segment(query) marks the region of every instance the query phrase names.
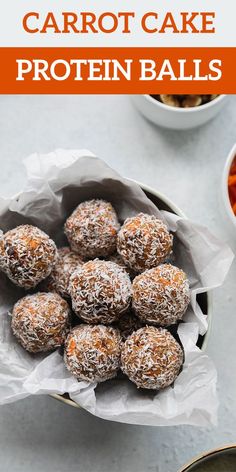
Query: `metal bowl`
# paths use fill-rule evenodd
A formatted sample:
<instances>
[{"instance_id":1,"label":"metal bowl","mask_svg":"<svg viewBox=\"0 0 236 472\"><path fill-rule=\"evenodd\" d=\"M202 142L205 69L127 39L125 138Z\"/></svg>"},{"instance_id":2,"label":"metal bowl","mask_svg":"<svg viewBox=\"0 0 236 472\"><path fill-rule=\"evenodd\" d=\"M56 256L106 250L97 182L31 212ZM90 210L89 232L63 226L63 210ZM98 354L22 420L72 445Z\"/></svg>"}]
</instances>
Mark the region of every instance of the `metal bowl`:
<instances>
[{"instance_id":1,"label":"metal bowl","mask_svg":"<svg viewBox=\"0 0 236 472\"><path fill-rule=\"evenodd\" d=\"M189 463L182 468L179 472L235 472L236 468L236 445L234 444L215 449L210 451L199 456Z\"/></svg>"},{"instance_id":2,"label":"metal bowl","mask_svg":"<svg viewBox=\"0 0 236 472\"><path fill-rule=\"evenodd\" d=\"M180 216L185 217L184 213L170 200L164 195L160 192L142 183L132 180L134 182L138 184L143 190L149 199L161 210L165 210ZM210 331L212 315L212 296L210 292L205 292L197 295L197 300L204 314L208 316L208 329L207 333L203 336L199 336L197 345L200 349L204 351L207 345L208 340ZM69 405L74 407L79 408L79 405L73 401L66 395L63 396L56 394L50 396Z\"/></svg>"}]
</instances>

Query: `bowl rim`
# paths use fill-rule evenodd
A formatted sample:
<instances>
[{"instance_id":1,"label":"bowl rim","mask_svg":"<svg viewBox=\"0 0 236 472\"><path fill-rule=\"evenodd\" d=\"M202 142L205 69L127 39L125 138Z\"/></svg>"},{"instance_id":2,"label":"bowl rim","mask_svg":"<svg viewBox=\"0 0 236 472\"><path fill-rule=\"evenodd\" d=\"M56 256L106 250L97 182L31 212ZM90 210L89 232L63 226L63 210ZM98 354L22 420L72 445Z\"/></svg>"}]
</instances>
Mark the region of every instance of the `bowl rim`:
<instances>
[{"instance_id":1,"label":"bowl rim","mask_svg":"<svg viewBox=\"0 0 236 472\"><path fill-rule=\"evenodd\" d=\"M225 452L223 451L228 451L232 449L236 449L236 443L234 444L230 444L218 447L207 451L196 456L189 462L182 467L179 471L180 472L188 472L188 470L189 468L198 464L202 459L206 459L208 457L213 456L218 453ZM190 472L191 472L191 470L189 471Z\"/></svg>"},{"instance_id":2,"label":"bowl rim","mask_svg":"<svg viewBox=\"0 0 236 472\"><path fill-rule=\"evenodd\" d=\"M228 179L231 166L233 161L236 156L236 142L231 149L226 160L223 171L222 180L222 195L225 208L228 215L235 227L236 225L236 217L234 213L230 202L228 188Z\"/></svg>"},{"instance_id":3,"label":"bowl rim","mask_svg":"<svg viewBox=\"0 0 236 472\"><path fill-rule=\"evenodd\" d=\"M165 195L161 192L156 190L148 185L140 182L134 179L126 178L126 179L135 183L139 185L143 191L145 191L153 195L161 200L168 206L172 209L175 214L183 218L187 218L182 210L175 204ZM201 347L201 351L204 352L206 349L208 342L211 330L212 321L213 307L213 296L211 291L207 291L207 308L208 310L207 314L208 318L208 328L204 336L203 342ZM51 397L70 406L77 408L81 408L80 405L75 402L69 398L66 398L61 395L57 394L50 394L50 398Z\"/></svg>"},{"instance_id":4,"label":"bowl rim","mask_svg":"<svg viewBox=\"0 0 236 472\"><path fill-rule=\"evenodd\" d=\"M204 104L197 107L182 108L174 107L165 104L154 99L151 95L147 94L144 94L143 97L149 102L155 106L161 108L161 109L171 111L175 113L179 113L183 114L190 113L199 113L202 111L200 110L205 110L213 107L217 104L223 101L227 98L228 94L219 94L216 98L209 102Z\"/></svg>"},{"instance_id":5,"label":"bowl rim","mask_svg":"<svg viewBox=\"0 0 236 472\"><path fill-rule=\"evenodd\" d=\"M188 218L187 217L181 209L166 196L166 195L150 186L139 181L134 179L127 179L139 185L140 188L145 191L151 194L152 194L161 200L174 211L175 214L179 216L184 218Z\"/></svg>"}]
</instances>

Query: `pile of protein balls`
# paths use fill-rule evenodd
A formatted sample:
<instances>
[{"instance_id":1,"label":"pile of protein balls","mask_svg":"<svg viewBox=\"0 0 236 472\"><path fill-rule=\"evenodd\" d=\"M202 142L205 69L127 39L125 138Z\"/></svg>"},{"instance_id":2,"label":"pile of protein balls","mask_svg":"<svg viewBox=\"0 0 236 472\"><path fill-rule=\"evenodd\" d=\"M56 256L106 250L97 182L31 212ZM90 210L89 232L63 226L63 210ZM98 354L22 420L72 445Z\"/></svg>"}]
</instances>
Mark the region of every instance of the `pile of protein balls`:
<instances>
[{"instance_id":1,"label":"pile of protein balls","mask_svg":"<svg viewBox=\"0 0 236 472\"><path fill-rule=\"evenodd\" d=\"M0 238L0 267L14 284L32 292L19 300L14 306L12 312L12 330L17 339L26 350L32 353L49 351L64 345L64 360L67 368L79 380L93 382L102 382L115 377L119 369L140 388L155 389L164 388L172 384L180 372L184 358L182 347L167 328L179 322L186 311L190 300L189 284L185 272L167 262L172 252L173 237L169 232L166 225L156 217L141 213L125 220L122 227L119 222L113 206L106 201L93 199L80 204L66 221L64 229L70 246L57 249L52 239L37 227L29 225L22 225L8 231Z\"/></svg>"}]
</instances>

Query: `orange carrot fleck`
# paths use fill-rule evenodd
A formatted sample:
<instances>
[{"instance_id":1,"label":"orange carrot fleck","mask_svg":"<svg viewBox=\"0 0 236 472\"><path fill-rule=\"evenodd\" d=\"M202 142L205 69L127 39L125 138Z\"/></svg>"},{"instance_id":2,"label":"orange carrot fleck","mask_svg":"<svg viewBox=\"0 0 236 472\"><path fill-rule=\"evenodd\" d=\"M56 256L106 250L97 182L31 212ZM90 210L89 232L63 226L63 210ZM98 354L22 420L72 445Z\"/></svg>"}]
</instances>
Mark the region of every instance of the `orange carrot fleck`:
<instances>
[{"instance_id":1,"label":"orange carrot fleck","mask_svg":"<svg viewBox=\"0 0 236 472\"><path fill-rule=\"evenodd\" d=\"M231 186L232 186L236 185L236 174L232 175L229 175L228 181L228 185Z\"/></svg>"},{"instance_id":2,"label":"orange carrot fleck","mask_svg":"<svg viewBox=\"0 0 236 472\"><path fill-rule=\"evenodd\" d=\"M234 214L236 215L236 156L232 164L228 178L228 192L230 201Z\"/></svg>"},{"instance_id":3,"label":"orange carrot fleck","mask_svg":"<svg viewBox=\"0 0 236 472\"><path fill-rule=\"evenodd\" d=\"M69 355L73 355L76 345L76 344L74 339L71 339L69 346Z\"/></svg>"}]
</instances>

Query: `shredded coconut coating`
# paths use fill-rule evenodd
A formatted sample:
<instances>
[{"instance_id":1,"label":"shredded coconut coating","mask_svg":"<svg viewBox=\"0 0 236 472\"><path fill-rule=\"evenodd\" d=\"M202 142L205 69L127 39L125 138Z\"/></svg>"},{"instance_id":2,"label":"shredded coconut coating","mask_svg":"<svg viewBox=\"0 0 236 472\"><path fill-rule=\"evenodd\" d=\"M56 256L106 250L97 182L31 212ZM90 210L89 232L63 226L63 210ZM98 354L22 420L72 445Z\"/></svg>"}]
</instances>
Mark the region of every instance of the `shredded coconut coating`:
<instances>
[{"instance_id":1,"label":"shredded coconut coating","mask_svg":"<svg viewBox=\"0 0 236 472\"><path fill-rule=\"evenodd\" d=\"M46 293L40 292L35 294L26 296L21 299L14 305L12 313L12 321L11 325L14 334L22 346L28 351L34 353L49 351L61 346L64 342L70 326L70 311L69 304L56 293Z\"/></svg>"},{"instance_id":2,"label":"shredded coconut coating","mask_svg":"<svg viewBox=\"0 0 236 472\"><path fill-rule=\"evenodd\" d=\"M132 304L136 314L143 322L161 326L169 326L176 323L183 318L188 306L190 299L189 283L185 272L181 269L170 264L162 264L162 265L146 271L136 277L133 282L132 291Z\"/></svg>"},{"instance_id":3,"label":"shredded coconut coating","mask_svg":"<svg viewBox=\"0 0 236 472\"><path fill-rule=\"evenodd\" d=\"M132 334L124 343L121 354L121 370L127 375L130 380L136 384L138 388L153 389L157 390L165 388L172 384L180 372L181 367L183 363L183 350L173 336L165 329L149 326L140 329Z\"/></svg>"},{"instance_id":4,"label":"shredded coconut coating","mask_svg":"<svg viewBox=\"0 0 236 472\"><path fill-rule=\"evenodd\" d=\"M112 262L95 259L86 263L74 272L70 278L69 291L71 296L73 309L78 316L85 322L95 324L101 323L105 324L109 324L117 320L129 307L131 299L131 282L125 270L124 270L116 264Z\"/></svg>"},{"instance_id":5,"label":"shredded coconut coating","mask_svg":"<svg viewBox=\"0 0 236 472\"><path fill-rule=\"evenodd\" d=\"M186 275L184 271L170 264L164 264L152 269L151 269L136 277L133 282L132 291L132 302L135 312L140 319L144 322L156 325L164 326L168 326L176 323L183 318L190 301L190 294L189 283Z\"/></svg>"},{"instance_id":6,"label":"shredded coconut coating","mask_svg":"<svg viewBox=\"0 0 236 472\"><path fill-rule=\"evenodd\" d=\"M7 232L0 240L0 268L9 278L13 282L17 285L26 289L33 288L50 274L57 259L57 249L55 243L50 239L48 235L38 228L30 225L21 225Z\"/></svg>"},{"instance_id":7,"label":"shredded coconut coating","mask_svg":"<svg viewBox=\"0 0 236 472\"><path fill-rule=\"evenodd\" d=\"M55 292L65 298L69 298L69 284L70 278L73 272L84 263L80 256L72 251L71 251L69 247L63 247L58 250L58 259L49 277L42 283L42 287L44 291Z\"/></svg>"},{"instance_id":8,"label":"shredded coconut coating","mask_svg":"<svg viewBox=\"0 0 236 472\"><path fill-rule=\"evenodd\" d=\"M117 234L120 227L115 210L114 209L111 204L105 201L93 199L93 200L83 202L76 208L70 217L66 220L65 227L65 232L72 250L80 255L84 258L91 259L98 257L105 257L116 251Z\"/></svg>"},{"instance_id":9,"label":"shredded coconut coating","mask_svg":"<svg viewBox=\"0 0 236 472\"><path fill-rule=\"evenodd\" d=\"M117 247L118 252L121 256L125 264L136 272L143 272L144 270L152 268L165 261L171 253L173 244L173 236L169 233L166 225L160 220L154 216L140 213L134 217L126 219L118 234Z\"/></svg>"},{"instance_id":10,"label":"shredded coconut coating","mask_svg":"<svg viewBox=\"0 0 236 472\"><path fill-rule=\"evenodd\" d=\"M137 275L131 268L126 265L125 264L120 254L116 253L112 255L109 258L110 261L115 263L121 267L121 268L125 270L131 279L132 279Z\"/></svg>"},{"instance_id":11,"label":"shredded coconut coating","mask_svg":"<svg viewBox=\"0 0 236 472\"><path fill-rule=\"evenodd\" d=\"M115 377L120 366L121 338L118 330L111 327L107 327L103 325L98 325L94 326L88 325L80 325L72 330L66 339L65 346L64 360L67 368L78 380L93 382L102 382Z\"/></svg>"},{"instance_id":12,"label":"shredded coconut coating","mask_svg":"<svg viewBox=\"0 0 236 472\"><path fill-rule=\"evenodd\" d=\"M121 316L116 325L118 329L119 329L123 340L125 340L135 331L136 331L143 326L142 322L139 318L135 316L134 312L131 310L129 310Z\"/></svg>"}]
</instances>

